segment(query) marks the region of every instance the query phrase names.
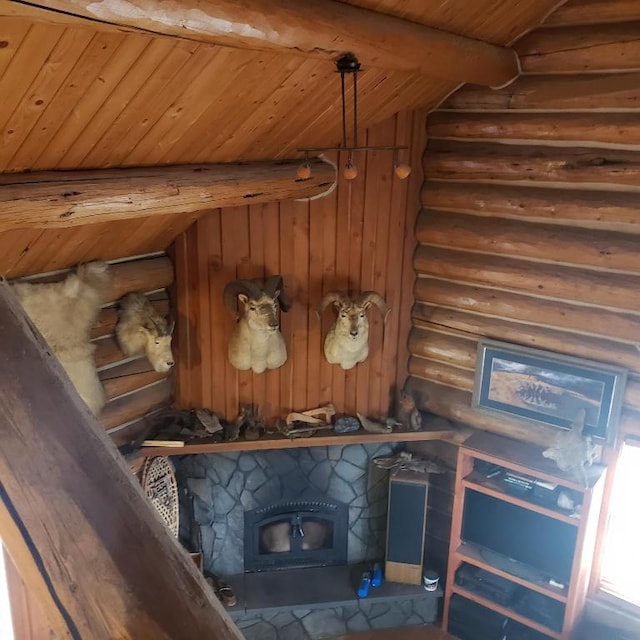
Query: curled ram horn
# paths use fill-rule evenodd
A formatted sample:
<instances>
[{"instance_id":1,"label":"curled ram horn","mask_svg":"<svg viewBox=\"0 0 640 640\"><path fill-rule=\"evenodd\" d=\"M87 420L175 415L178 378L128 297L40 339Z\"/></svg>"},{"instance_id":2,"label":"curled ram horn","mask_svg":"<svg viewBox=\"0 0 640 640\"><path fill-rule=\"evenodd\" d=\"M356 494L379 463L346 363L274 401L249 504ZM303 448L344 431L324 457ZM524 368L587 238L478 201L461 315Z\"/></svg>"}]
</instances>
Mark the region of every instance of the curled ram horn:
<instances>
[{"instance_id":1,"label":"curled ram horn","mask_svg":"<svg viewBox=\"0 0 640 640\"><path fill-rule=\"evenodd\" d=\"M261 289L258 283L253 280L243 279L238 279L230 282L225 286L223 293L223 300L226 307L235 314L237 307L237 299L240 294L248 297L258 298L261 293Z\"/></svg>"},{"instance_id":2,"label":"curled ram horn","mask_svg":"<svg viewBox=\"0 0 640 640\"><path fill-rule=\"evenodd\" d=\"M317 315L321 316L322 314L329 305L337 303L340 304L346 301L348 302L348 296L346 292L340 291L331 291L326 294L322 299L320 303L317 311Z\"/></svg>"},{"instance_id":3,"label":"curled ram horn","mask_svg":"<svg viewBox=\"0 0 640 640\"><path fill-rule=\"evenodd\" d=\"M238 321L229 341L228 354L231 364L239 370L251 370L257 373L282 366L287 358L286 346L279 329L279 309L286 310L290 307L282 295L283 281L280 275L268 277L266 281L258 280L234 280L226 285L223 294L223 299L226 306L235 313L238 299L242 306Z\"/></svg>"},{"instance_id":4,"label":"curled ram horn","mask_svg":"<svg viewBox=\"0 0 640 640\"><path fill-rule=\"evenodd\" d=\"M377 307L383 317L383 320L386 322L390 309L382 296L374 291L366 291L361 293L356 299L354 303L366 310L372 303Z\"/></svg>"},{"instance_id":5,"label":"curled ram horn","mask_svg":"<svg viewBox=\"0 0 640 640\"><path fill-rule=\"evenodd\" d=\"M324 353L328 362L332 364L338 364L344 369L351 369L357 364L366 360L368 356L369 322L365 311L373 304L378 308L385 319L389 313L389 309L384 299L377 293L373 291L366 291L350 297L344 292L334 291L325 295L320 304L320 315L331 302L336 306L337 316L324 341Z\"/></svg>"},{"instance_id":6,"label":"curled ram horn","mask_svg":"<svg viewBox=\"0 0 640 640\"><path fill-rule=\"evenodd\" d=\"M279 274L268 278L265 282L264 289L265 293L275 299L277 299L281 310L287 312L290 308L290 303L284 294L283 289L283 278Z\"/></svg>"}]
</instances>

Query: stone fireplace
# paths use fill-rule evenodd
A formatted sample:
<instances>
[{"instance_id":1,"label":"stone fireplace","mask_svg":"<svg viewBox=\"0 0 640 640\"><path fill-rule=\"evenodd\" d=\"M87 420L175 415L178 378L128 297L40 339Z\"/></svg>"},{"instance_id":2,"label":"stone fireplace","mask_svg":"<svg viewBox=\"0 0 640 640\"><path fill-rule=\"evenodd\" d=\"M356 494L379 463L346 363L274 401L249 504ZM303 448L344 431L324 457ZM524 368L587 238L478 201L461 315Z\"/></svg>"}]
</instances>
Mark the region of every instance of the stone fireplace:
<instances>
[{"instance_id":1,"label":"stone fireplace","mask_svg":"<svg viewBox=\"0 0 640 640\"><path fill-rule=\"evenodd\" d=\"M176 473L181 490L181 538L187 547L202 551L204 569L223 575L239 574L245 572L245 516L249 514L270 509L275 506L302 500L313 502L331 501L345 506L347 518L347 563L354 563L382 558L384 554L387 503L388 473L370 464L373 458L392 454L391 444L319 447L186 456L176 463Z\"/></svg>"},{"instance_id":2,"label":"stone fireplace","mask_svg":"<svg viewBox=\"0 0 640 640\"><path fill-rule=\"evenodd\" d=\"M203 553L203 569L228 578L238 596L238 606L228 610L247 639L290 638L305 640L337 636L345 632L432 622L436 615L438 594L428 594L420 587L387 583L368 599L356 598L357 579L368 562L384 560L389 472L371 464L374 458L395 453L391 444L349 445L191 455L175 459L181 502L180 538L187 548ZM308 595L302 593L308 587L312 588Z\"/></svg>"},{"instance_id":3,"label":"stone fireplace","mask_svg":"<svg viewBox=\"0 0 640 640\"><path fill-rule=\"evenodd\" d=\"M244 523L244 566L246 572L280 569L295 567L308 567L347 564L347 554L348 505L340 502L319 497L280 502L266 507L261 507L245 512Z\"/></svg>"}]
</instances>

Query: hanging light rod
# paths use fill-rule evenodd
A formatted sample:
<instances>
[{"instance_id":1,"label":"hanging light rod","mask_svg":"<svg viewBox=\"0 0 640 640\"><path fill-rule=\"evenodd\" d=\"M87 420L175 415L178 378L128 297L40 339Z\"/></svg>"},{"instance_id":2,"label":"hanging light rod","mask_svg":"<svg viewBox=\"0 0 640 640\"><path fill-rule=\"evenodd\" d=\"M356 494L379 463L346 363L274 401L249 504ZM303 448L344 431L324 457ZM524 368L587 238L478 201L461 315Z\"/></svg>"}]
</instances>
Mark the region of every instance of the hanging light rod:
<instances>
[{"instance_id":1,"label":"hanging light rod","mask_svg":"<svg viewBox=\"0 0 640 640\"><path fill-rule=\"evenodd\" d=\"M394 151L394 172L398 178L405 179L411 172L411 167L407 164L398 162L398 152L409 148L405 146L394 145L374 146L369 145L363 146L358 146L357 85L357 76L361 66L356 56L352 53L346 53L336 60L336 67L341 79L342 142L340 146L299 148L298 152L305 152L305 161L298 167L297 174L299 178L306 179L310 177L311 171L309 154L331 151L349 152L343 172L344 179L353 180L359 174L353 162L353 153L361 151ZM348 139L345 90L345 75L352 75L353 81L353 108L352 145L347 144Z\"/></svg>"}]
</instances>

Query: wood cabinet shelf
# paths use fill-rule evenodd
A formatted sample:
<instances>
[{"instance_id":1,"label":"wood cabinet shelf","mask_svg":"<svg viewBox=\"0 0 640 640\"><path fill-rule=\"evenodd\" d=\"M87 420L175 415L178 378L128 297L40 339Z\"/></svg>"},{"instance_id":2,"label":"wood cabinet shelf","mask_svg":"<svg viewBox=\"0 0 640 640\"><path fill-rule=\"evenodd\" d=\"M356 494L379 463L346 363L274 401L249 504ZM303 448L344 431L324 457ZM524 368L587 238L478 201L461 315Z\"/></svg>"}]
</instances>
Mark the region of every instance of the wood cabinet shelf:
<instances>
[{"instance_id":1,"label":"wood cabinet shelf","mask_svg":"<svg viewBox=\"0 0 640 640\"><path fill-rule=\"evenodd\" d=\"M543 625L529 619L508 608L495 603L472 592L468 591L457 585L453 585L452 592L460 595L470 600L493 610L503 615L557 640L562 640L562 634Z\"/></svg>"},{"instance_id":2,"label":"wood cabinet shelf","mask_svg":"<svg viewBox=\"0 0 640 640\"><path fill-rule=\"evenodd\" d=\"M483 559L480 553L471 545L461 544L456 551L456 555L460 561L470 564L489 571L495 574L548 597L555 599L566 604L567 598L566 589L558 589L545 584L537 583L525 580L491 565Z\"/></svg>"},{"instance_id":3,"label":"wood cabinet shelf","mask_svg":"<svg viewBox=\"0 0 640 640\"><path fill-rule=\"evenodd\" d=\"M386 434L375 434L361 430L353 433L324 435L318 434L310 437L294 438L288 438L282 435L265 436L253 441L241 439L230 442L190 444L180 447L142 447L142 455L146 457L163 456L178 456L207 453L219 453L276 449L284 449L329 446L343 446L351 444L362 444L404 442L434 440L452 440L456 433L453 429L447 428L438 429L434 428L417 431L399 431Z\"/></svg>"},{"instance_id":4,"label":"wood cabinet shelf","mask_svg":"<svg viewBox=\"0 0 640 640\"><path fill-rule=\"evenodd\" d=\"M465 640L460 628L464 607L485 608L488 617L502 616L536 631L553 640L568 640L583 611L594 551L595 534L602 498L605 470L602 466L589 469L587 487L558 470L553 462L543 457L541 447L490 433L477 432L459 448L443 621L445 629ZM541 481L557 488L544 506L528 499L529 493L521 496L507 490L506 478L520 486L524 476L526 483ZM558 491L566 491L580 506L579 518L555 506Z\"/></svg>"},{"instance_id":5,"label":"wood cabinet shelf","mask_svg":"<svg viewBox=\"0 0 640 640\"><path fill-rule=\"evenodd\" d=\"M558 510L547 508L525 499L509 494L502 486L504 483L490 479L483 479L483 476L477 472L473 472L463 480L464 487L501 499L508 499L511 503L552 518L554 518L575 526L579 525L580 518Z\"/></svg>"}]
</instances>

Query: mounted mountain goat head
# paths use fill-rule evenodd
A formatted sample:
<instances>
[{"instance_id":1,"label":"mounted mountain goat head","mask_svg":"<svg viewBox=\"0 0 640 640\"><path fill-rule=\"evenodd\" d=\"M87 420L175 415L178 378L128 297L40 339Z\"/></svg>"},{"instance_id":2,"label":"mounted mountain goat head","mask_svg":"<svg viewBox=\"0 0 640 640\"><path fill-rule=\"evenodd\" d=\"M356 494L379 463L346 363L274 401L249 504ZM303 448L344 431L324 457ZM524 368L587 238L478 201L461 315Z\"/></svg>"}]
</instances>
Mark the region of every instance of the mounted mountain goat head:
<instances>
[{"instance_id":1,"label":"mounted mountain goat head","mask_svg":"<svg viewBox=\"0 0 640 640\"><path fill-rule=\"evenodd\" d=\"M278 310L287 311L289 306L282 296L283 281L280 275L270 277L264 282L258 279L250 280L235 280L227 284L224 290L224 303L235 314L238 299L243 308L229 343L228 352L229 360L234 367L241 370L251 370L256 373L261 373L267 369L274 369L283 365L287 358L286 346L279 330Z\"/></svg>"},{"instance_id":2,"label":"mounted mountain goat head","mask_svg":"<svg viewBox=\"0 0 640 640\"><path fill-rule=\"evenodd\" d=\"M319 311L320 315L332 303L337 311L337 317L324 340L324 353L328 362L332 364L338 364L344 369L351 369L357 364L366 360L368 356L369 323L366 312L372 304L377 306L385 321L389 312L386 302L379 294L373 291L365 291L351 298L344 292L333 291L325 295L321 302Z\"/></svg>"},{"instance_id":3,"label":"mounted mountain goat head","mask_svg":"<svg viewBox=\"0 0 640 640\"><path fill-rule=\"evenodd\" d=\"M118 342L123 352L130 357L145 354L156 372L166 372L175 364L171 349L171 344L174 321L169 321L160 314L143 293L129 293L119 302L119 318L116 328L116 334Z\"/></svg>"},{"instance_id":4,"label":"mounted mountain goat head","mask_svg":"<svg viewBox=\"0 0 640 640\"><path fill-rule=\"evenodd\" d=\"M98 415L105 403L104 391L97 372L93 355L95 347L90 341L90 330L100 311L110 278L108 265L103 262L92 262L79 266L61 282L36 283L20 282L13 284L13 289L31 320L36 326L63 367L81 397L94 414Z\"/></svg>"}]
</instances>

